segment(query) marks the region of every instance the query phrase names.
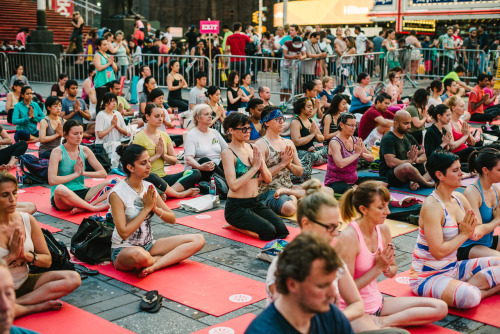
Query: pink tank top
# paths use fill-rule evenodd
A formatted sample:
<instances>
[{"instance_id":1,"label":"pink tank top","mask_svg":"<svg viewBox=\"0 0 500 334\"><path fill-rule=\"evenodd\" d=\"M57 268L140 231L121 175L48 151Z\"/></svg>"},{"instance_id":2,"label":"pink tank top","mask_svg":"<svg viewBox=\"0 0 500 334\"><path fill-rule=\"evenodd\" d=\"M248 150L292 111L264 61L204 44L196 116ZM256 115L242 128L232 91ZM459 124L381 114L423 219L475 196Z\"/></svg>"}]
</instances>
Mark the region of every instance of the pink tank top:
<instances>
[{"instance_id":1,"label":"pink tank top","mask_svg":"<svg viewBox=\"0 0 500 334\"><path fill-rule=\"evenodd\" d=\"M357 222L353 221L351 225L356 231L359 240L360 250L355 260L355 266L353 278L356 279L366 274L369 270L375 266L375 258L376 252L372 253L367 247L363 236ZM377 280L376 278L359 291L364 303L365 313L372 314L378 311L382 306L383 299L382 295L378 289ZM379 226L376 226L378 245L378 249L384 249L383 240ZM343 299L341 302L341 309L346 308Z\"/></svg>"},{"instance_id":2,"label":"pink tank top","mask_svg":"<svg viewBox=\"0 0 500 334\"><path fill-rule=\"evenodd\" d=\"M452 134L455 141L460 140L463 136L463 134L455 129L453 126L454 125L450 123L452 130ZM464 142L458 147L453 150L452 149L452 153L455 153L460 151L468 147L468 145ZM462 125L462 121L459 120L459 121Z\"/></svg>"}]
</instances>

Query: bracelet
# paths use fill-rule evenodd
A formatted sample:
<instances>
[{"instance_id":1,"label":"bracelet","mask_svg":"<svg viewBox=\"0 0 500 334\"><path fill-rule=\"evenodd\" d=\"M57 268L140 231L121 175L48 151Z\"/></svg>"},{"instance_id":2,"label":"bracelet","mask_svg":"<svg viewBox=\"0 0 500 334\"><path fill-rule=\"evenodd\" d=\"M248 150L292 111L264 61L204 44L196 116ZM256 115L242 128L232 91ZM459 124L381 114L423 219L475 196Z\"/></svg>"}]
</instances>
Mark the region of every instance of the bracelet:
<instances>
[{"instance_id":1,"label":"bracelet","mask_svg":"<svg viewBox=\"0 0 500 334\"><path fill-rule=\"evenodd\" d=\"M34 265L37 261L37 254L35 252L31 251L29 251L33 256L33 260L28 264L30 265Z\"/></svg>"},{"instance_id":2,"label":"bracelet","mask_svg":"<svg viewBox=\"0 0 500 334\"><path fill-rule=\"evenodd\" d=\"M162 217L165 212L163 209L162 212L160 216L159 217L161 220L162 218Z\"/></svg>"}]
</instances>

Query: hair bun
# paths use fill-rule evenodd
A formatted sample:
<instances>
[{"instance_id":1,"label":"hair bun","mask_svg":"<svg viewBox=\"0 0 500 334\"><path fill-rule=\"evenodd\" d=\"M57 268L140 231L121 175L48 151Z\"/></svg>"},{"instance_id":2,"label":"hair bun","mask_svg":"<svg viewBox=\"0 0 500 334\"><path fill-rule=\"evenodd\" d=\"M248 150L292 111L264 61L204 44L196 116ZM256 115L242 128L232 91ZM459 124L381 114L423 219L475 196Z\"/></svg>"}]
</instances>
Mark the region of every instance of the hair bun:
<instances>
[{"instance_id":1,"label":"hair bun","mask_svg":"<svg viewBox=\"0 0 500 334\"><path fill-rule=\"evenodd\" d=\"M124 151L128 145L129 144L122 144L118 146L117 147L115 151L121 158L122 156L124 152Z\"/></svg>"},{"instance_id":2,"label":"hair bun","mask_svg":"<svg viewBox=\"0 0 500 334\"><path fill-rule=\"evenodd\" d=\"M308 181L307 181L301 185L302 187L306 192L306 196L317 192L321 191L321 189L322 185L320 181L316 179L312 179Z\"/></svg>"}]
</instances>

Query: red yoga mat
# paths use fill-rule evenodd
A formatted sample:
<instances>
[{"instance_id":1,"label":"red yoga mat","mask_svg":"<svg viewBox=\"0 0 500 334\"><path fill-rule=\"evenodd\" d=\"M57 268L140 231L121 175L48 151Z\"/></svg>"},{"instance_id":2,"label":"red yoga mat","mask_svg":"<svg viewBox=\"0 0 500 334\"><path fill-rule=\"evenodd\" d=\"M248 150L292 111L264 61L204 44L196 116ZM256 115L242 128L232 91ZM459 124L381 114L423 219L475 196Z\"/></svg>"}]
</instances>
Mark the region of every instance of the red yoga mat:
<instances>
[{"instance_id":1,"label":"red yoga mat","mask_svg":"<svg viewBox=\"0 0 500 334\"><path fill-rule=\"evenodd\" d=\"M202 213L195 215L188 216L177 219L176 223L220 236L243 243L260 248L264 247L269 242L256 239L233 230L225 229L221 228L227 223L224 217L224 210L217 210ZM287 226L287 228L290 233L286 240L290 242L298 235L300 234L300 228L292 227Z\"/></svg>"},{"instance_id":2,"label":"red yoga mat","mask_svg":"<svg viewBox=\"0 0 500 334\"><path fill-rule=\"evenodd\" d=\"M51 311L29 315L15 320L14 325L41 333L46 334L58 334L62 333L69 334L76 334L84 332L95 334L119 334L134 333L128 330L108 321L88 312L71 305L63 302L63 308L58 311Z\"/></svg>"},{"instance_id":3,"label":"red yoga mat","mask_svg":"<svg viewBox=\"0 0 500 334\"><path fill-rule=\"evenodd\" d=\"M253 313L248 313L243 315L221 323L216 325L214 325L192 333L190 334L227 334L231 333L236 334L243 334L252 321L257 317Z\"/></svg>"},{"instance_id":4,"label":"red yoga mat","mask_svg":"<svg viewBox=\"0 0 500 334\"><path fill-rule=\"evenodd\" d=\"M85 183L87 187L93 187L99 184L116 178L121 180L125 178L124 177L119 175L114 174L110 174L105 178L87 178L85 179Z\"/></svg>"},{"instance_id":5,"label":"red yoga mat","mask_svg":"<svg viewBox=\"0 0 500 334\"><path fill-rule=\"evenodd\" d=\"M453 330L442 327L432 324L427 324L427 325L412 327L408 327L404 329L408 330L410 333L415 334L430 334L428 333L437 334L443 334L460 333Z\"/></svg>"},{"instance_id":6,"label":"red yoga mat","mask_svg":"<svg viewBox=\"0 0 500 334\"><path fill-rule=\"evenodd\" d=\"M39 144L38 146L36 145L40 143L28 143L28 149L36 151L38 151L39 147ZM14 138L15 132L13 133L8 133L12 140L14 141Z\"/></svg>"},{"instance_id":7,"label":"red yoga mat","mask_svg":"<svg viewBox=\"0 0 500 334\"><path fill-rule=\"evenodd\" d=\"M216 316L221 316L225 314L257 302L266 298L265 284L236 274L201 263L186 260L178 264L158 271L144 278L140 278L134 273L117 271L111 263L104 265L94 265L82 264L91 269L97 270L102 274L120 281L147 291L156 290L166 298L195 309Z\"/></svg>"},{"instance_id":8,"label":"red yoga mat","mask_svg":"<svg viewBox=\"0 0 500 334\"><path fill-rule=\"evenodd\" d=\"M312 167L315 169L322 170L326 171L327 169L327 164L323 164L323 165Z\"/></svg>"},{"instance_id":9,"label":"red yoga mat","mask_svg":"<svg viewBox=\"0 0 500 334\"><path fill-rule=\"evenodd\" d=\"M200 196L196 196L197 197L174 198L167 198L167 200L165 202L168 207L173 210L174 209L176 209L180 207L180 202L193 199Z\"/></svg>"},{"instance_id":10,"label":"red yoga mat","mask_svg":"<svg viewBox=\"0 0 500 334\"><path fill-rule=\"evenodd\" d=\"M48 230L49 232L54 233L60 232L63 230L61 229L44 224L40 222L38 222L39 226L44 229Z\"/></svg>"},{"instance_id":11,"label":"red yoga mat","mask_svg":"<svg viewBox=\"0 0 500 334\"><path fill-rule=\"evenodd\" d=\"M169 175L179 173L184 171L184 165L182 164L178 164L171 166L172 165L166 166L165 167L165 173Z\"/></svg>"},{"instance_id":12,"label":"red yoga mat","mask_svg":"<svg viewBox=\"0 0 500 334\"><path fill-rule=\"evenodd\" d=\"M500 295L494 295L481 301L480 305L474 308L468 309L463 309L449 308L449 313L455 315L459 316L496 327L500 327L500 317L498 317L498 305L500 305ZM404 297L415 296L410 289L409 280L409 271L405 271L391 279L387 279L378 283L379 291L385 294L397 297Z\"/></svg>"},{"instance_id":13,"label":"red yoga mat","mask_svg":"<svg viewBox=\"0 0 500 334\"><path fill-rule=\"evenodd\" d=\"M36 187L24 188L25 192L18 195L18 201L30 201L35 203L38 211L51 216L74 223L79 225L83 219L96 214L92 212L85 212L73 215L70 214L70 211L59 211L52 207L50 200L51 193L49 188L38 186L34 186ZM107 210L105 211L99 212L99 214L104 215L106 214Z\"/></svg>"}]
</instances>

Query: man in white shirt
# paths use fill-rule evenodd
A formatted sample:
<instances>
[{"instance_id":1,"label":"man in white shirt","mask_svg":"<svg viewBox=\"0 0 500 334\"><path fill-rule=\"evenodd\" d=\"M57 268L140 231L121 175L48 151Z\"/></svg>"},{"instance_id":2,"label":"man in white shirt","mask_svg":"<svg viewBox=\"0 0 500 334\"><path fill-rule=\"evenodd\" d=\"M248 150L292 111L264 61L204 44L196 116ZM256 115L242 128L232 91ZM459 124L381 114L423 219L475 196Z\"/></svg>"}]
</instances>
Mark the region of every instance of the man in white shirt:
<instances>
[{"instance_id":1,"label":"man in white shirt","mask_svg":"<svg viewBox=\"0 0 500 334\"><path fill-rule=\"evenodd\" d=\"M368 39L365 35L361 30L361 27L358 25L356 25L354 29L355 33L356 35L357 33L356 42L356 52L357 54L361 54L366 53L366 44L368 40Z\"/></svg>"},{"instance_id":2,"label":"man in white shirt","mask_svg":"<svg viewBox=\"0 0 500 334\"><path fill-rule=\"evenodd\" d=\"M206 95L207 75L205 72L198 72L195 74L196 86L191 89L189 97L189 105L191 111L197 104L208 103L208 99Z\"/></svg>"},{"instance_id":3,"label":"man in white shirt","mask_svg":"<svg viewBox=\"0 0 500 334\"><path fill-rule=\"evenodd\" d=\"M167 38L167 47L170 48L171 46L172 34L171 36L170 30L170 26L166 26L166 31L163 36Z\"/></svg>"},{"instance_id":4,"label":"man in white shirt","mask_svg":"<svg viewBox=\"0 0 500 334\"><path fill-rule=\"evenodd\" d=\"M151 69L146 65L142 65L139 70L140 72L140 77L141 77L137 84L137 98L139 98L143 90L144 80L146 77L151 76Z\"/></svg>"}]
</instances>

